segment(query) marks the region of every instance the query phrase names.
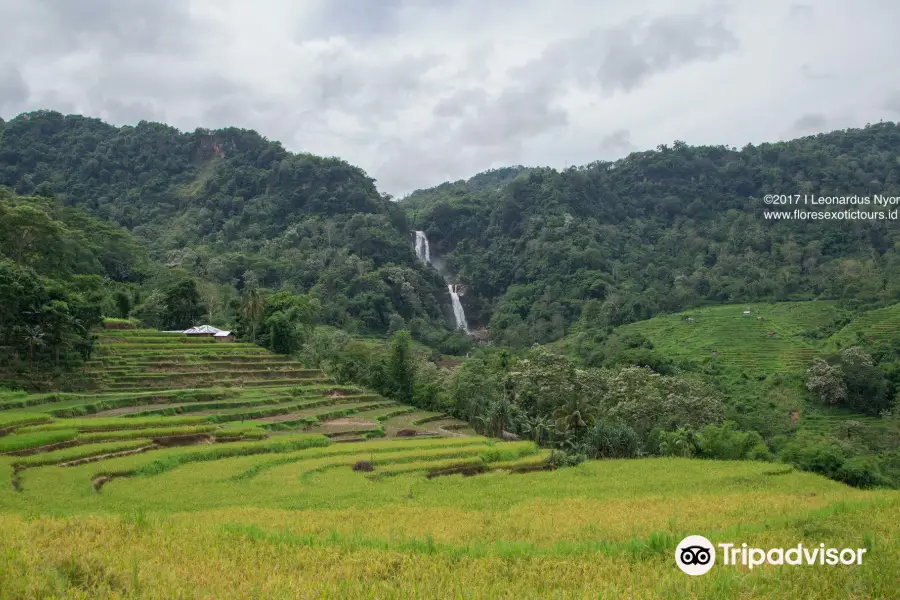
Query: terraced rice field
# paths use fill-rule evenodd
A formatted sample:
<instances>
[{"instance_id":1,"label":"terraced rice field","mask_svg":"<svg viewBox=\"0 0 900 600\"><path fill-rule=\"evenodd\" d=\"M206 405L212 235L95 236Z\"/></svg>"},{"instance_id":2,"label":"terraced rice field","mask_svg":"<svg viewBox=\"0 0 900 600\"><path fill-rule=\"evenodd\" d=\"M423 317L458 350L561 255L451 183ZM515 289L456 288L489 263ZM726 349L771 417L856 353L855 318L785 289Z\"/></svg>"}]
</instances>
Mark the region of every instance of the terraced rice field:
<instances>
[{"instance_id":1,"label":"terraced rice field","mask_svg":"<svg viewBox=\"0 0 900 600\"><path fill-rule=\"evenodd\" d=\"M526 598L669 597L896 598L896 577L900 564L895 524L900 516L900 493L856 490L782 465L673 459L597 461L558 471L536 471L547 457L527 442L497 442L477 437L418 439L338 443L316 434L292 434L267 439L145 451L141 440L94 445L95 455L82 457L75 447L23 457L0 456L0 472L16 481L0 490L0 544L4 549L0 589L2 598ZM704 577L690 578L676 569L673 557L677 542L689 534L701 534L716 542L738 542L766 548L819 545L867 548L867 563L853 567L717 567ZM353 470L360 460L372 464L372 471ZM32 462L42 455L61 462Z\"/></svg>"},{"instance_id":2,"label":"terraced rice field","mask_svg":"<svg viewBox=\"0 0 900 600\"><path fill-rule=\"evenodd\" d=\"M900 493L858 490L781 465L672 459L593 461L574 468L547 471L548 453L527 442L501 442L481 437L448 416L394 403L360 389L332 384L320 373L251 346L161 337L158 333L130 331L106 336L90 368L96 390L77 394L10 394L0 397L0 481L0 594L0 598L120 599L297 598L505 598L687 597L894 598L900 558L895 526L900 516ZM867 562L857 567L719 568L703 577L689 578L674 567L674 547L687 534L766 547L826 544L868 548Z\"/></svg>"},{"instance_id":3,"label":"terraced rice field","mask_svg":"<svg viewBox=\"0 0 900 600\"><path fill-rule=\"evenodd\" d=\"M845 327L831 337L829 341L836 348L843 348L856 344L858 335L868 342L886 342L900 337L900 303L885 308L868 311L857 317Z\"/></svg>"},{"instance_id":4,"label":"terraced rice field","mask_svg":"<svg viewBox=\"0 0 900 600\"><path fill-rule=\"evenodd\" d=\"M713 361L724 366L739 369L749 375L764 373L788 372L793 373L803 372L822 350L822 344L803 335L832 322L844 314L833 302L817 301L768 304L729 305L703 308L672 315L668 315L620 327L618 331L639 333L647 337L664 356L700 362ZM749 316L743 315L744 311L751 311Z\"/></svg>"},{"instance_id":5,"label":"terraced rice field","mask_svg":"<svg viewBox=\"0 0 900 600\"><path fill-rule=\"evenodd\" d=\"M250 344L218 342L211 338L191 337L148 330L107 330L102 333L94 356L86 368L91 391L73 394L34 394L0 400L0 430L5 418L10 424L29 415L42 415L46 419L64 419L82 416L89 418L124 418L192 416L221 428L223 424L241 423L240 431L256 436L277 432L301 431L346 437L351 432L362 438L390 436L403 428L394 427L400 415L415 412L412 407L404 406L351 386L334 385L322 372ZM454 432L425 424L406 423L406 429L418 435L457 437L466 425L442 414L444 424L454 426Z\"/></svg>"},{"instance_id":6,"label":"terraced rice field","mask_svg":"<svg viewBox=\"0 0 900 600\"><path fill-rule=\"evenodd\" d=\"M9 463L9 486L21 491L25 477L40 468L58 466L99 465L120 477L115 461L127 456L139 460L183 460L167 457L166 450L175 447L187 447L175 453L178 457L201 457L204 461L237 454L261 454L289 452L308 446L327 446L333 441L362 441L374 438L444 438L453 445L462 437L483 445L486 440L467 436L466 424L439 413L424 413L352 386L334 385L322 372L269 353L256 346L140 330L106 331L87 370L92 392L38 394L10 393L0 397L0 456ZM472 457L463 452L461 466L470 464ZM93 475L90 481L110 475Z\"/></svg>"}]
</instances>

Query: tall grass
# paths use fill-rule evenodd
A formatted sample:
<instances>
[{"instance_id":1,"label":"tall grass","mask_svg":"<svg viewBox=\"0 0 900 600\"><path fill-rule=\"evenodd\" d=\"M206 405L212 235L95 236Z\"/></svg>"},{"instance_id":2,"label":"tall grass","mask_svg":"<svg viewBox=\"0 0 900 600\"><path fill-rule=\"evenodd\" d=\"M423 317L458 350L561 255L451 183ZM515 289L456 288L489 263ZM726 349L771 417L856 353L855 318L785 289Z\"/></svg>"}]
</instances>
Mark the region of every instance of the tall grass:
<instances>
[{"instance_id":1,"label":"tall grass","mask_svg":"<svg viewBox=\"0 0 900 600\"><path fill-rule=\"evenodd\" d=\"M147 446L153 443L148 439L137 439L130 441L121 441L105 443L96 443L76 446L14 459L12 464L30 468L48 465L58 464L58 463L130 450Z\"/></svg>"},{"instance_id":2,"label":"tall grass","mask_svg":"<svg viewBox=\"0 0 900 600\"><path fill-rule=\"evenodd\" d=\"M37 413L18 413L4 414L0 413L0 430L13 427L18 426L42 423L52 421L48 414Z\"/></svg>"},{"instance_id":3,"label":"tall grass","mask_svg":"<svg viewBox=\"0 0 900 600\"><path fill-rule=\"evenodd\" d=\"M43 446L55 444L72 440L76 438L78 432L74 429L65 429L46 432L16 434L0 437L0 453L10 452L35 448Z\"/></svg>"},{"instance_id":4,"label":"tall grass","mask_svg":"<svg viewBox=\"0 0 900 600\"><path fill-rule=\"evenodd\" d=\"M180 425L188 425L199 424L208 422L206 418L201 416L189 416L187 417L138 417L130 418L122 417L71 419L62 419L52 423L25 427L20 429L21 432L40 432L74 428L81 432L87 432L103 430L119 430L170 427Z\"/></svg>"},{"instance_id":5,"label":"tall grass","mask_svg":"<svg viewBox=\"0 0 900 600\"><path fill-rule=\"evenodd\" d=\"M157 438L173 436L181 436L211 433L216 429L216 425L202 425L200 426L158 427L144 429L103 431L77 434L77 442L84 444L90 444L102 441L123 440L145 438Z\"/></svg>"}]
</instances>

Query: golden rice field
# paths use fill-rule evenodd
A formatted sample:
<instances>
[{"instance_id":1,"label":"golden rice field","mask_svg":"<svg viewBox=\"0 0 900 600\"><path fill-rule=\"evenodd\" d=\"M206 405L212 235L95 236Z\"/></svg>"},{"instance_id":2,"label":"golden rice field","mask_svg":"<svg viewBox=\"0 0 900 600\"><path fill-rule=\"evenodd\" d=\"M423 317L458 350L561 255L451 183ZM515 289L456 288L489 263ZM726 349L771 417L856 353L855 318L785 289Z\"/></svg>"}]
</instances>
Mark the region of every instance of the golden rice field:
<instances>
[{"instance_id":1,"label":"golden rice field","mask_svg":"<svg viewBox=\"0 0 900 600\"><path fill-rule=\"evenodd\" d=\"M500 442L481 437L445 415L419 412L353 388L334 385L322 375L278 358L238 344L187 342L148 331L105 341L92 368L94 389L72 394L8 394L0 399L0 594L0 599L458 598L900 598L900 492L862 491L778 464L667 459L597 461L554 471L544 470L548 456L529 442ZM717 564L706 576L689 577L675 567L674 547L688 534L761 547L819 545L868 549L863 565L736 568ZM370 464L370 472L353 469L362 460Z\"/></svg>"}]
</instances>

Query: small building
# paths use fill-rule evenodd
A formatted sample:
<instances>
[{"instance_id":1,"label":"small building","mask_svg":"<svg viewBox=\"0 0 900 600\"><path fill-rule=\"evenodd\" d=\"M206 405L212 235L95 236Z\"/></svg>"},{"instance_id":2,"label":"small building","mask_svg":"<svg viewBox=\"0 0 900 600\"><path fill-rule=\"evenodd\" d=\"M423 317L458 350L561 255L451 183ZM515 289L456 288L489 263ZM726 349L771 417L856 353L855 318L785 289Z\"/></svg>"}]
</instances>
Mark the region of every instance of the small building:
<instances>
[{"instance_id":1,"label":"small building","mask_svg":"<svg viewBox=\"0 0 900 600\"><path fill-rule=\"evenodd\" d=\"M209 337L214 337L220 330L214 327L207 325L203 325L197 326L184 331L183 333L190 336Z\"/></svg>"},{"instance_id":2,"label":"small building","mask_svg":"<svg viewBox=\"0 0 900 600\"><path fill-rule=\"evenodd\" d=\"M747 310L746 310L744 311L743 312L743 316L747 317L751 316L751 311Z\"/></svg>"},{"instance_id":3,"label":"small building","mask_svg":"<svg viewBox=\"0 0 900 600\"><path fill-rule=\"evenodd\" d=\"M181 332L187 335L197 337L211 337L218 341L234 342L236 339L232 331L220 330L214 327L207 325L200 325Z\"/></svg>"},{"instance_id":4,"label":"small building","mask_svg":"<svg viewBox=\"0 0 900 600\"><path fill-rule=\"evenodd\" d=\"M696 320L692 317L687 317L686 320L688 322L693 322Z\"/></svg>"}]
</instances>

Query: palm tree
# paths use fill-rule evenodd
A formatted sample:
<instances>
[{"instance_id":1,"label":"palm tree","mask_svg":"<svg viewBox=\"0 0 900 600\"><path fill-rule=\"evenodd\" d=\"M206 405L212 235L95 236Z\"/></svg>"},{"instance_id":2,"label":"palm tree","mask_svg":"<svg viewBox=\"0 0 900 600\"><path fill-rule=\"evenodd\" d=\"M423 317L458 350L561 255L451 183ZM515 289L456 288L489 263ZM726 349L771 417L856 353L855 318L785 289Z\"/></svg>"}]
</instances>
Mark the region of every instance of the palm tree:
<instances>
[{"instance_id":1,"label":"palm tree","mask_svg":"<svg viewBox=\"0 0 900 600\"><path fill-rule=\"evenodd\" d=\"M241 306L241 314L249 323L251 331L252 342L256 342L256 329L265 312L265 300L259 292L258 287L254 286L247 291L244 295Z\"/></svg>"},{"instance_id":2,"label":"palm tree","mask_svg":"<svg viewBox=\"0 0 900 600\"><path fill-rule=\"evenodd\" d=\"M45 334L40 326L34 325L36 326L25 326L25 339L28 345L29 357L29 361L33 362L33 355L34 347L43 345Z\"/></svg>"},{"instance_id":3,"label":"palm tree","mask_svg":"<svg viewBox=\"0 0 900 600\"><path fill-rule=\"evenodd\" d=\"M489 403L482 414L478 416L478 420L484 425L486 434L492 436L499 437L504 429L516 423L519 418L520 414L519 408L504 395L499 398Z\"/></svg>"},{"instance_id":4,"label":"palm tree","mask_svg":"<svg viewBox=\"0 0 900 600\"><path fill-rule=\"evenodd\" d=\"M577 438L580 432L587 428L593 423L596 412L596 408L582 396L578 394L573 394L567 399L568 400L553 413L559 427L572 431Z\"/></svg>"},{"instance_id":5,"label":"palm tree","mask_svg":"<svg viewBox=\"0 0 900 600\"><path fill-rule=\"evenodd\" d=\"M523 432L531 435L533 441L540 446L543 442L546 436L552 431L553 423L549 418L541 415L537 415L530 419L526 417L523 420Z\"/></svg>"}]
</instances>

